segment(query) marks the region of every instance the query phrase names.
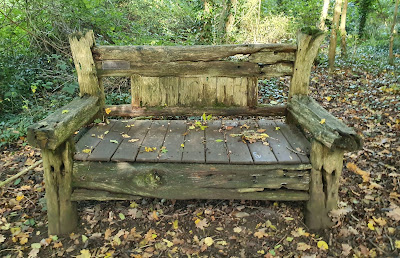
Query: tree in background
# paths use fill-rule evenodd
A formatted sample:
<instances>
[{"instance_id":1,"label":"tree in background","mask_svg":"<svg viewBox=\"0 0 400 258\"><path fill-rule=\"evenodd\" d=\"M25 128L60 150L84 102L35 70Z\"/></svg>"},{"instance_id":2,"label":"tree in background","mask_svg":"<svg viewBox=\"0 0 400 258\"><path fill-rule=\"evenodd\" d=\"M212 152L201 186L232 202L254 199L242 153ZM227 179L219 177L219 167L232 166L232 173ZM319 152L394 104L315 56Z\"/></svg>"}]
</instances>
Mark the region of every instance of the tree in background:
<instances>
[{"instance_id":1,"label":"tree in background","mask_svg":"<svg viewBox=\"0 0 400 258\"><path fill-rule=\"evenodd\" d=\"M322 9L320 18L319 27L320 30L325 31L327 30L325 22L327 18L328 14L328 12L330 1L328 0L324 0L323 8Z\"/></svg>"},{"instance_id":2,"label":"tree in background","mask_svg":"<svg viewBox=\"0 0 400 258\"><path fill-rule=\"evenodd\" d=\"M341 56L344 57L347 55L346 42L347 33L346 32L346 20L347 14L348 0L344 0L343 5L341 16L340 27L341 46Z\"/></svg>"},{"instance_id":3,"label":"tree in background","mask_svg":"<svg viewBox=\"0 0 400 258\"><path fill-rule=\"evenodd\" d=\"M337 30L339 25L339 21L341 13L342 4L342 0L336 0L334 10L333 20L332 24L330 40L328 58L329 71L332 72L334 67L335 58L337 41Z\"/></svg>"},{"instance_id":4,"label":"tree in background","mask_svg":"<svg viewBox=\"0 0 400 258\"><path fill-rule=\"evenodd\" d=\"M360 38L364 37L364 31L367 19L367 17L372 8L372 5L374 0L361 0L359 7L360 16L359 27L359 31L358 33Z\"/></svg>"},{"instance_id":5,"label":"tree in background","mask_svg":"<svg viewBox=\"0 0 400 258\"><path fill-rule=\"evenodd\" d=\"M393 44L394 44L394 35L396 34L395 27L397 18L397 14L398 10L399 0L396 0L394 12L393 18L393 22L391 27L390 36L389 53L389 64L394 65Z\"/></svg>"}]
</instances>

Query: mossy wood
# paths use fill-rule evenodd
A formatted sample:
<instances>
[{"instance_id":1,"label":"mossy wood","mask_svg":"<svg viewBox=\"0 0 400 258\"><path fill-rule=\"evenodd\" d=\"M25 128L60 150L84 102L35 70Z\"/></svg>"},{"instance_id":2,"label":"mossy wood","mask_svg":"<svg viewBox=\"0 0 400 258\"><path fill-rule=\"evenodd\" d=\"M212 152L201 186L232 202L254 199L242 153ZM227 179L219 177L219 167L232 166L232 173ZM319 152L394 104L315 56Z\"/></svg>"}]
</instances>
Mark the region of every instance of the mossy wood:
<instances>
[{"instance_id":1,"label":"mossy wood","mask_svg":"<svg viewBox=\"0 0 400 258\"><path fill-rule=\"evenodd\" d=\"M98 104L99 98L94 96L84 96L75 99L64 107L60 108L43 120L28 127L27 139L32 146L38 147L44 149L49 149L54 150L68 139L76 131L89 122L99 111L99 106Z\"/></svg>"},{"instance_id":2,"label":"mossy wood","mask_svg":"<svg viewBox=\"0 0 400 258\"><path fill-rule=\"evenodd\" d=\"M307 191L309 187L309 164L261 166L257 165L250 166L236 165L179 164L123 163L96 163L80 162L75 165L74 172L73 187L78 188L106 191L113 193L136 195L150 197L173 199L246 199L281 200L308 200Z\"/></svg>"},{"instance_id":3,"label":"mossy wood","mask_svg":"<svg viewBox=\"0 0 400 258\"><path fill-rule=\"evenodd\" d=\"M310 132L314 138L322 143L330 149L339 148L345 150L352 151L360 149L362 146L362 141L360 137L353 129L346 126L343 122L336 118L321 106L313 99L307 96L299 95L294 95L288 103L288 111L291 118L303 128Z\"/></svg>"},{"instance_id":4,"label":"mossy wood","mask_svg":"<svg viewBox=\"0 0 400 258\"><path fill-rule=\"evenodd\" d=\"M337 206L339 181L342 168L344 151L361 149L362 142L359 136L307 96L312 64L324 34L316 30L304 30L298 34L297 46L282 44L203 46L95 46L94 32L76 33L70 36L70 44L80 87L81 98L58 110L47 118L29 128L28 139L31 144L42 148L49 222L49 234L61 234L73 232L77 224L77 215L73 201L88 200L130 200L145 197L180 199L236 199L306 201L306 224L313 229L329 228L331 224L328 213ZM99 116L103 117L104 105L104 92L102 80L103 76L126 76L131 78L132 104L123 106L109 106L112 116L156 116L200 115L204 112L213 115L285 115L288 125L278 121L261 120L257 122L244 120L211 121L205 130L196 130L186 133L189 126L187 121L137 120L127 128L125 123L113 121L108 124L94 126L85 133L80 133L75 155L72 134L77 130ZM287 106L269 107L257 107L257 78L292 75ZM267 130L270 136L265 142L247 143L242 142L243 138L228 136L260 128ZM169 148L170 153L148 152L144 148L156 146ZM311 154L308 140L293 125L309 132L312 138ZM73 155L78 160L94 160L72 162ZM101 164L98 160L113 160Z\"/></svg>"}]
</instances>

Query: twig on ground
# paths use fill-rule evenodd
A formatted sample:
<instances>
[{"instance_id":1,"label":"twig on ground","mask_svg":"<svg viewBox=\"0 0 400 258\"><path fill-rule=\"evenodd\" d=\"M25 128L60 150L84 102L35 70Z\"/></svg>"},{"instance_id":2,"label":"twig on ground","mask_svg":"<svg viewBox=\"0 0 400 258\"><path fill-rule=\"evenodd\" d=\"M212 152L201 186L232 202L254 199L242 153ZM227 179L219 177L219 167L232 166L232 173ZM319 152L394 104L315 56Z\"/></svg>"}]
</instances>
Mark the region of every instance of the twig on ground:
<instances>
[{"instance_id":1,"label":"twig on ground","mask_svg":"<svg viewBox=\"0 0 400 258\"><path fill-rule=\"evenodd\" d=\"M0 182L0 187L1 187L11 182L21 176L27 173L27 172L41 164L42 164L43 160L40 160L38 161L32 165L24 169L18 173L2 182Z\"/></svg>"}]
</instances>

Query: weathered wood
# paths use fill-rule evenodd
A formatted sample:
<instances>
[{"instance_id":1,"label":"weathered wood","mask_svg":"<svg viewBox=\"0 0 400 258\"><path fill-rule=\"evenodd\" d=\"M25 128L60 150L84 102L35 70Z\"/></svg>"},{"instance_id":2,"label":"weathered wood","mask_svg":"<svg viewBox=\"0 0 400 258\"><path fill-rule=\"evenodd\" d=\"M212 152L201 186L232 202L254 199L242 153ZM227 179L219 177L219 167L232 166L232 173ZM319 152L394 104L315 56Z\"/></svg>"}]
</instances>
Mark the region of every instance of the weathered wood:
<instances>
[{"instance_id":1,"label":"weathered wood","mask_svg":"<svg viewBox=\"0 0 400 258\"><path fill-rule=\"evenodd\" d=\"M76 131L89 122L99 112L98 97L92 96L85 96L83 97L74 99L74 100L65 106L57 110L43 120L28 127L27 139L32 146L39 147L43 149L50 149L54 150L67 139Z\"/></svg>"},{"instance_id":2,"label":"weathered wood","mask_svg":"<svg viewBox=\"0 0 400 258\"><path fill-rule=\"evenodd\" d=\"M86 161L90 153L101 141L105 134L105 132L110 130L113 125L114 125L115 121L111 121L111 122L107 124L105 123L98 124L89 129L79 140L76 145L76 152L73 159L77 160ZM83 150L90 149L89 153Z\"/></svg>"},{"instance_id":3,"label":"weathered wood","mask_svg":"<svg viewBox=\"0 0 400 258\"><path fill-rule=\"evenodd\" d=\"M76 189L72 192L71 197L71 201L82 201L93 200L100 201L121 200L136 200L141 198L140 196L130 195L126 194L112 193L105 191L101 191L82 189Z\"/></svg>"},{"instance_id":4,"label":"weathered wood","mask_svg":"<svg viewBox=\"0 0 400 258\"><path fill-rule=\"evenodd\" d=\"M248 147L249 149L255 164L267 164L278 163L278 162L273 152L271 147L264 144L263 142L258 141L253 143L248 143ZM248 130L252 130L256 131L259 129L264 129L266 128L259 127L256 121L254 120L250 120L246 122L247 126L249 126ZM246 128L242 128L242 131L247 130ZM269 135L269 132L265 132L268 133Z\"/></svg>"},{"instance_id":5,"label":"weathered wood","mask_svg":"<svg viewBox=\"0 0 400 258\"><path fill-rule=\"evenodd\" d=\"M309 192L310 194L310 198L306 206L306 219L305 219L307 226L311 229L322 229L331 227L333 223L328 214L332 210L337 208L339 198L338 195L339 181L343 166L343 157L344 151L340 149L333 149L328 148L316 140L312 142L311 159L312 166L311 175L311 179Z\"/></svg>"},{"instance_id":6,"label":"weathered wood","mask_svg":"<svg viewBox=\"0 0 400 258\"><path fill-rule=\"evenodd\" d=\"M91 50L91 49L95 43L94 35L93 31L89 31L84 35L81 33L75 33L69 36L69 41L74 62L78 77L78 81L80 89L80 96L84 96L86 94L93 96L97 96L99 99L99 103L101 107L104 106L105 99L104 94L104 90L100 85L98 80L97 73Z\"/></svg>"},{"instance_id":7,"label":"weathered wood","mask_svg":"<svg viewBox=\"0 0 400 258\"><path fill-rule=\"evenodd\" d=\"M235 115L239 116L243 115L256 116L282 116L286 115L286 105L269 106L257 107L253 108L249 107L201 107L197 108L191 107L155 107L137 108L133 108L129 105L110 105L105 107L111 110L109 116L133 117L140 116L200 116L204 113L211 114L215 116L219 115L224 116L231 116Z\"/></svg>"},{"instance_id":8,"label":"weathered wood","mask_svg":"<svg viewBox=\"0 0 400 258\"><path fill-rule=\"evenodd\" d=\"M230 135L236 135L241 133L240 121L230 120L226 120L228 121L223 121L223 125L231 130L226 130L225 135L226 142L230 163L239 164L253 164L252 156L248 147L246 143L242 141L241 137L233 137Z\"/></svg>"},{"instance_id":9,"label":"weathered wood","mask_svg":"<svg viewBox=\"0 0 400 258\"><path fill-rule=\"evenodd\" d=\"M295 55L291 52L286 52L268 51L264 51L264 50L259 52L251 54L249 57L249 61L252 62L266 64L271 64L281 62L294 62L295 60Z\"/></svg>"},{"instance_id":10,"label":"weathered wood","mask_svg":"<svg viewBox=\"0 0 400 258\"><path fill-rule=\"evenodd\" d=\"M73 183L74 187L88 189L106 191L113 193L128 194L139 196L173 199L246 199L269 200L308 200L309 172L310 165L303 164L292 166L288 165L282 166L254 165L250 166L234 165L182 164L166 163L162 164L118 163L99 163L77 162L74 168L74 176ZM300 189L305 190L283 190L281 189Z\"/></svg>"},{"instance_id":11,"label":"weathered wood","mask_svg":"<svg viewBox=\"0 0 400 258\"><path fill-rule=\"evenodd\" d=\"M295 45L283 44L246 44L244 45L214 45L178 46L95 46L93 49L93 55L96 61L109 60L125 60L135 62L163 62L188 61L192 61L196 62L201 61L210 61L221 60L232 57L236 55L246 55L266 51L271 52L277 55L283 55L280 53L288 53L282 56L283 61L290 61L296 50L297 49ZM263 63L268 63L268 57L262 59ZM274 62L280 61L280 59L273 61Z\"/></svg>"},{"instance_id":12,"label":"weathered wood","mask_svg":"<svg viewBox=\"0 0 400 258\"><path fill-rule=\"evenodd\" d=\"M44 175L46 190L47 213L48 217L48 235L58 235L71 233L77 227L77 213L75 205L71 200L72 185L71 187L73 168L73 163L74 143L72 137L70 137L54 150L46 149L42 149Z\"/></svg>"},{"instance_id":13,"label":"weathered wood","mask_svg":"<svg viewBox=\"0 0 400 258\"><path fill-rule=\"evenodd\" d=\"M129 126L130 128L127 134L129 137L124 139L116 151L113 155L111 159L113 161L126 161L133 162L135 161L140 148L143 141L151 125L151 120L136 120L138 121L133 121L127 122L125 126Z\"/></svg>"},{"instance_id":14,"label":"weathered wood","mask_svg":"<svg viewBox=\"0 0 400 258\"><path fill-rule=\"evenodd\" d=\"M143 141L139 152L136 159L137 162L158 162L158 154L163 144L164 140L168 127L168 120L157 120L152 122L151 126ZM150 148L156 148L151 150ZM148 149L146 152L146 147Z\"/></svg>"},{"instance_id":15,"label":"weathered wood","mask_svg":"<svg viewBox=\"0 0 400 258\"><path fill-rule=\"evenodd\" d=\"M286 138L289 143L291 146L290 151L297 153L302 163L310 163L310 161L308 157L310 153L311 145L310 143L300 131L296 126L292 125L284 124L285 123L275 121L276 125Z\"/></svg>"},{"instance_id":16,"label":"weathered wood","mask_svg":"<svg viewBox=\"0 0 400 258\"><path fill-rule=\"evenodd\" d=\"M180 61L182 62L158 63L139 63L131 62L130 69L122 70L103 70L100 62L96 64L97 73L99 77L116 76L120 76L127 77L135 75L139 75L149 77L164 77L168 76L185 77L199 77L203 76L218 77L247 77L268 78L292 75L293 71L293 63L261 64L246 62L222 61L196 62Z\"/></svg>"},{"instance_id":17,"label":"weathered wood","mask_svg":"<svg viewBox=\"0 0 400 258\"><path fill-rule=\"evenodd\" d=\"M159 162L181 162L182 158L183 150L181 144L184 144L185 134L187 127L186 121L178 120L171 120L168 128L167 133L164 140L163 147L165 148L164 152L161 151L159 155Z\"/></svg>"},{"instance_id":18,"label":"weathered wood","mask_svg":"<svg viewBox=\"0 0 400 258\"><path fill-rule=\"evenodd\" d=\"M205 144L206 163L229 163L228 151L226 146L224 133L221 129L223 123L219 120L208 121L207 126L208 126L205 131L206 145Z\"/></svg>"},{"instance_id":19,"label":"weathered wood","mask_svg":"<svg viewBox=\"0 0 400 258\"><path fill-rule=\"evenodd\" d=\"M324 34L322 31L316 30L315 31L309 30L309 32L299 32L297 36L297 44L298 48L296 54L296 58L293 71L293 75L291 81L289 92L289 99L298 94L303 95L308 95L309 89L309 84L312 65L315 58L318 52L321 43L324 38Z\"/></svg>"},{"instance_id":20,"label":"weathered wood","mask_svg":"<svg viewBox=\"0 0 400 258\"><path fill-rule=\"evenodd\" d=\"M288 104L288 110L293 120L311 133L313 137L322 143L327 147L331 149L339 148L350 151L359 150L362 146L362 139L353 129L348 127L341 121L336 118L327 111L311 98L307 96L296 95L292 97Z\"/></svg>"},{"instance_id":21,"label":"weathered wood","mask_svg":"<svg viewBox=\"0 0 400 258\"><path fill-rule=\"evenodd\" d=\"M184 145L182 158L182 162L191 163L205 163L205 144L204 146L205 138L205 134L204 130L197 129L193 129L188 131L187 135L185 137L185 141ZM191 120L192 124L196 122Z\"/></svg>"}]
</instances>

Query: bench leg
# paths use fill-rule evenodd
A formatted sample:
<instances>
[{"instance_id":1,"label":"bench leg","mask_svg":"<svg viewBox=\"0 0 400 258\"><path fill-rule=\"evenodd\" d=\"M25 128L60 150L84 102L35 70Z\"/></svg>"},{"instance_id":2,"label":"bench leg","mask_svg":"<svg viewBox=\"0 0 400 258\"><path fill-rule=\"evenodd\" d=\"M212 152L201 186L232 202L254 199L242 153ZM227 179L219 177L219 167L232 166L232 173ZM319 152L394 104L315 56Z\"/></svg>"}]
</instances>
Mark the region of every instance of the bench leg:
<instances>
[{"instance_id":1,"label":"bench leg","mask_svg":"<svg viewBox=\"0 0 400 258\"><path fill-rule=\"evenodd\" d=\"M310 198L306 206L306 215L305 222L310 229L322 229L332 227L333 223L328 215L329 211L337 208L338 200L338 195L339 181L343 166L343 157L344 151L340 149L331 150L326 147L317 141L312 141L311 158L312 167L311 174L310 191L309 189Z\"/></svg>"},{"instance_id":2,"label":"bench leg","mask_svg":"<svg viewBox=\"0 0 400 258\"><path fill-rule=\"evenodd\" d=\"M75 203L71 202L72 185L71 187L73 165L74 143L73 139L71 138L54 150L43 149L42 152L44 171L48 220L48 234L55 235L67 234L72 232L77 226L77 212Z\"/></svg>"}]
</instances>

